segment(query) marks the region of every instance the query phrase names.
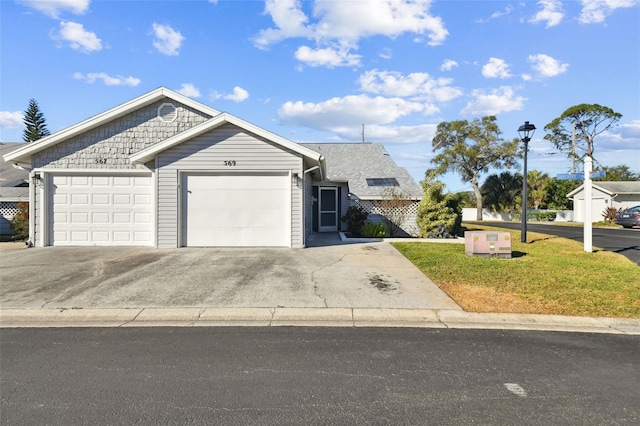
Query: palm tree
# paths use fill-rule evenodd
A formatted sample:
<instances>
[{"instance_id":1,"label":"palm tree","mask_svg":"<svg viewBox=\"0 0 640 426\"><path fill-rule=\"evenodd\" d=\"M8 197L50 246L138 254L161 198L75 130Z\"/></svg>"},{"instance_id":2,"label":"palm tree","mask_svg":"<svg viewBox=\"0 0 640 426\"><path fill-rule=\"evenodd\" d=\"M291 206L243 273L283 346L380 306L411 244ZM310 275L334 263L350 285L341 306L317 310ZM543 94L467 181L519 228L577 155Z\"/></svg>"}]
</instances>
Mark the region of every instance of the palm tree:
<instances>
[{"instance_id":1,"label":"palm tree","mask_svg":"<svg viewBox=\"0 0 640 426\"><path fill-rule=\"evenodd\" d=\"M512 174L509 172L503 172L499 175L492 175L488 176L483 185L481 191L485 201L485 205L495 211L499 211L511 213L517 211L522 188L522 177L518 174Z\"/></svg>"},{"instance_id":2,"label":"palm tree","mask_svg":"<svg viewBox=\"0 0 640 426\"><path fill-rule=\"evenodd\" d=\"M549 180L549 176L547 174L537 170L532 170L527 173L528 189L528 202L532 204L535 210L538 210L540 206L546 199L547 194L545 188L546 185Z\"/></svg>"}]
</instances>

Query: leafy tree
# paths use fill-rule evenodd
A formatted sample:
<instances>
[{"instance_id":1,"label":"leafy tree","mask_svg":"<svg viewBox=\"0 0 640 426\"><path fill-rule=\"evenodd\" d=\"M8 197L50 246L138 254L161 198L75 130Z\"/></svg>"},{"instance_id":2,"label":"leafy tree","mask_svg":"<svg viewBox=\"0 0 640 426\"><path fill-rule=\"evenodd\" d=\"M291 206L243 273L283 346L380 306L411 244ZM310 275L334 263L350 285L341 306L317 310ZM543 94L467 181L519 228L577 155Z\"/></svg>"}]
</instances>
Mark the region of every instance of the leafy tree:
<instances>
[{"instance_id":1,"label":"leafy tree","mask_svg":"<svg viewBox=\"0 0 640 426\"><path fill-rule=\"evenodd\" d=\"M616 166L608 167L604 166L599 169L605 171L606 175L604 178L598 178L594 180L601 181L633 181L640 180L640 173L636 173L632 171L627 165L620 165Z\"/></svg>"},{"instance_id":2,"label":"leafy tree","mask_svg":"<svg viewBox=\"0 0 640 426\"><path fill-rule=\"evenodd\" d=\"M545 189L545 185L549 178L548 174L542 172L537 170L532 170L527 173L528 197L528 203L533 205L534 209L539 209L541 204L546 200L547 194Z\"/></svg>"},{"instance_id":3,"label":"leafy tree","mask_svg":"<svg viewBox=\"0 0 640 426\"><path fill-rule=\"evenodd\" d=\"M547 207L551 209L564 210L569 210L573 208L573 204L571 199L567 198L567 194L568 194L580 185L580 181L568 180L559 180L555 177L548 180L545 185L545 191L547 196L546 201Z\"/></svg>"},{"instance_id":4,"label":"leafy tree","mask_svg":"<svg viewBox=\"0 0 640 426\"><path fill-rule=\"evenodd\" d=\"M456 200L457 205L461 208L472 208L476 207L476 203L475 196L473 191L462 191L452 194L451 193L451 197Z\"/></svg>"},{"instance_id":5,"label":"leafy tree","mask_svg":"<svg viewBox=\"0 0 640 426\"><path fill-rule=\"evenodd\" d=\"M495 116L486 116L481 119L475 119L471 122L464 120L440 123L437 128L437 132L432 142L433 150L437 155L431 162L436 165L435 172L441 174L450 171L460 174L462 180L471 183L476 198L477 212L477 220L482 220L482 196L479 181L480 174L487 172L491 167L498 168L504 167L509 168L515 164L515 160L519 156L518 149L519 140L516 138L510 141L506 141L500 137L501 132L497 124Z\"/></svg>"},{"instance_id":6,"label":"leafy tree","mask_svg":"<svg viewBox=\"0 0 640 426\"><path fill-rule=\"evenodd\" d=\"M622 115L607 107L596 104L580 104L569 108L556 118L544 128L547 133L544 138L549 141L559 150L567 153L569 157L582 158L586 155L594 159L594 140L596 136L606 131L616 124L621 119ZM575 147L574 144L574 134L575 136ZM581 156L580 152L585 152Z\"/></svg>"},{"instance_id":7,"label":"leafy tree","mask_svg":"<svg viewBox=\"0 0 640 426\"><path fill-rule=\"evenodd\" d=\"M418 207L417 220L420 235L425 236L437 229L439 224L443 224L452 235L456 235L461 233L462 214L459 205L459 198L450 193L443 194L445 184L435 179L436 173L432 170L428 170L425 174L425 178L421 183L424 193L423 197Z\"/></svg>"},{"instance_id":8,"label":"leafy tree","mask_svg":"<svg viewBox=\"0 0 640 426\"><path fill-rule=\"evenodd\" d=\"M494 211L501 212L514 212L518 210L518 206L521 202L522 182L522 176L518 174L512 174L507 171L500 174L494 174L487 177L481 188L484 199L485 205Z\"/></svg>"},{"instance_id":9,"label":"leafy tree","mask_svg":"<svg viewBox=\"0 0 640 426\"><path fill-rule=\"evenodd\" d=\"M23 136L23 140L26 142L30 142L35 141L50 134L49 130L47 129L46 122L44 115L40 110L38 105L35 99L30 99L28 107L24 114L23 121L25 125Z\"/></svg>"}]
</instances>

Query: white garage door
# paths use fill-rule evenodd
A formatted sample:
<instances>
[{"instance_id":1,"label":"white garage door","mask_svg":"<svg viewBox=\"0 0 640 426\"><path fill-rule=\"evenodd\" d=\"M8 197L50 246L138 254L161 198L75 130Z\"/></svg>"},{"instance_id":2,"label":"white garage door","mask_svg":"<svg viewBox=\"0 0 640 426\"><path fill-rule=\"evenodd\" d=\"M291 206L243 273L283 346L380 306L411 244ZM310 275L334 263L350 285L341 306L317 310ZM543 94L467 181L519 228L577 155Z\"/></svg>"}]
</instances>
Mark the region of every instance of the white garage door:
<instances>
[{"instance_id":1,"label":"white garage door","mask_svg":"<svg viewBox=\"0 0 640 426\"><path fill-rule=\"evenodd\" d=\"M51 180L51 245L114 245L118 246L129 245L152 245L152 185L151 176L92 176L78 175L68 176L52 175Z\"/></svg>"},{"instance_id":2,"label":"white garage door","mask_svg":"<svg viewBox=\"0 0 640 426\"><path fill-rule=\"evenodd\" d=\"M288 174L260 173L234 174L184 174L183 222L184 246L290 246L291 241L290 220L290 180Z\"/></svg>"}]
</instances>

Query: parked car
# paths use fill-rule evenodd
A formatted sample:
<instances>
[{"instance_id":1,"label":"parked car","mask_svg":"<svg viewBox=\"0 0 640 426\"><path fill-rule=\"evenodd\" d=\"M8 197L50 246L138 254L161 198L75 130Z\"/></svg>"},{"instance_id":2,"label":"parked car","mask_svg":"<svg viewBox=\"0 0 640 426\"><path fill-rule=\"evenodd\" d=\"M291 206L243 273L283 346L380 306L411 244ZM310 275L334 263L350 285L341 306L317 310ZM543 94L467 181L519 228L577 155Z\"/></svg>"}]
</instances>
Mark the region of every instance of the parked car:
<instances>
[{"instance_id":1,"label":"parked car","mask_svg":"<svg viewBox=\"0 0 640 426\"><path fill-rule=\"evenodd\" d=\"M621 225L625 228L631 228L634 226L640 226L640 205L628 208L617 213L615 219L615 223Z\"/></svg>"}]
</instances>

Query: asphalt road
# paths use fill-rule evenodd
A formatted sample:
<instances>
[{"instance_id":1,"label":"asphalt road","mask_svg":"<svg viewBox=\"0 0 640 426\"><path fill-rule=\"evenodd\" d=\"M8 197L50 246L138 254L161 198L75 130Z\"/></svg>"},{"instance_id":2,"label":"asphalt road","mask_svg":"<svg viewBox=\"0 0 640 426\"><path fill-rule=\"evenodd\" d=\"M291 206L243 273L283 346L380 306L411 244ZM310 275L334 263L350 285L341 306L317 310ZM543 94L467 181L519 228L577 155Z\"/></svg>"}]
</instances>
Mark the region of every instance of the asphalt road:
<instances>
[{"instance_id":1,"label":"asphalt road","mask_svg":"<svg viewBox=\"0 0 640 426\"><path fill-rule=\"evenodd\" d=\"M639 265L640 265L640 229L602 228L593 227L592 230L592 246L623 255ZM558 236L574 240L584 243L583 235L584 231L583 227L569 226L565 226L553 224L549 224L527 223L527 232L535 232ZM517 222L486 222L464 222L466 223L500 227L510 229L521 229L521 224Z\"/></svg>"},{"instance_id":2,"label":"asphalt road","mask_svg":"<svg viewBox=\"0 0 640 426\"><path fill-rule=\"evenodd\" d=\"M2 329L0 335L1 352L1 423L8 425L56 424L217 424L221 425L354 424L523 424L542 425L565 424L596 425L640 423L640 336L630 336L544 332L406 329L288 328L226 328L43 329Z\"/></svg>"}]
</instances>

